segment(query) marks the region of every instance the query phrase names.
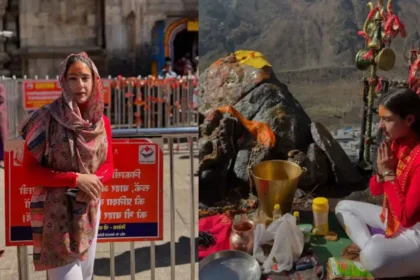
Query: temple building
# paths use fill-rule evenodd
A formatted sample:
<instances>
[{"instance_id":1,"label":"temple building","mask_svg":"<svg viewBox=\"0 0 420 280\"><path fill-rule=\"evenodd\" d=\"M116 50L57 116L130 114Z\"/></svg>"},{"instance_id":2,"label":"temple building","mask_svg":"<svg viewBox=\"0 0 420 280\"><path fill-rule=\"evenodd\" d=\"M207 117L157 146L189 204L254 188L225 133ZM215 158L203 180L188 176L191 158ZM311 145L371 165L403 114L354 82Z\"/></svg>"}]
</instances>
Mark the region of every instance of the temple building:
<instances>
[{"instance_id":1,"label":"temple building","mask_svg":"<svg viewBox=\"0 0 420 280\"><path fill-rule=\"evenodd\" d=\"M9 38L0 35L0 75L21 77L25 75L31 78L57 75L59 63L69 54L82 51L86 51L96 64L102 76L113 75L133 76L154 74L158 73L165 63L165 57L170 57L174 62L185 56L195 57L198 53L198 0L35 0L0 0L0 30L13 31L13 36Z\"/></svg>"}]
</instances>

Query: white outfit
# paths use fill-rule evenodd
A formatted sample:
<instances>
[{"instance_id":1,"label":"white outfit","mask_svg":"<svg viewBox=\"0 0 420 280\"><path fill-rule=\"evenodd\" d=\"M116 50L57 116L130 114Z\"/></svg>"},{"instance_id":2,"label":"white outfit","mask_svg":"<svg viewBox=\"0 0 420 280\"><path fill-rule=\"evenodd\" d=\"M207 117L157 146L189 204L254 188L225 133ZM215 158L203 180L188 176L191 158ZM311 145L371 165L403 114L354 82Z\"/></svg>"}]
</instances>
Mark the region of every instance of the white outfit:
<instances>
[{"instance_id":1,"label":"white outfit","mask_svg":"<svg viewBox=\"0 0 420 280\"><path fill-rule=\"evenodd\" d=\"M379 217L382 211L382 207L376 205L354 201L345 200L339 202L335 211L338 220L345 230L350 239L361 249L360 256L360 261L365 268L376 277L381 278L391 278L415 276L420 276L420 224L418 223L411 228L404 228L400 229L397 236L393 238L385 238L385 235L376 234L372 236L367 225L385 230L386 225L382 223Z\"/></svg>"},{"instance_id":2,"label":"white outfit","mask_svg":"<svg viewBox=\"0 0 420 280\"><path fill-rule=\"evenodd\" d=\"M77 261L64 266L48 270L48 276L49 280L91 280L93 276L93 271L95 259L96 252L97 238L100 221L101 213L100 209L100 205L98 203L98 216L96 228L96 233L94 238L89 249L87 258L83 261Z\"/></svg>"}]
</instances>

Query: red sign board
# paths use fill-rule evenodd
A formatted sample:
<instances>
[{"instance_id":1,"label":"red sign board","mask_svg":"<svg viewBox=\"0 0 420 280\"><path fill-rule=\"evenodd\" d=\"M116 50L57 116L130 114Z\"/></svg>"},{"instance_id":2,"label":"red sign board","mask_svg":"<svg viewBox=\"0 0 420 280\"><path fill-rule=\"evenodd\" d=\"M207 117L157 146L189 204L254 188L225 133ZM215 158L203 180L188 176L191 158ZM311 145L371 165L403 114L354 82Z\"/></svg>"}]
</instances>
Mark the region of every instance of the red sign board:
<instances>
[{"instance_id":1,"label":"red sign board","mask_svg":"<svg viewBox=\"0 0 420 280\"><path fill-rule=\"evenodd\" d=\"M163 154L159 145L147 139L113 139L113 146L115 171L112 179L105 184L101 197L101 219L98 234L98 242L150 241L163 240ZM26 183L26 179L23 175L22 161L23 157L23 140L6 140L5 145L5 196L6 246L15 246L32 245L32 231L30 225L30 202L33 189Z\"/></svg>"},{"instance_id":2,"label":"red sign board","mask_svg":"<svg viewBox=\"0 0 420 280\"><path fill-rule=\"evenodd\" d=\"M29 188L25 183L22 165L23 155L23 141L15 140L16 141L6 140L5 145L4 161L5 163L5 205L6 209L5 213L6 233L6 246L10 246L31 245L32 241L28 242L31 238L30 217L29 207L33 188ZM20 236L20 232L26 232L26 235ZM14 240L16 235L18 236L14 242Z\"/></svg>"},{"instance_id":3,"label":"red sign board","mask_svg":"<svg viewBox=\"0 0 420 280\"><path fill-rule=\"evenodd\" d=\"M99 242L132 241L151 241L163 239L163 154L158 144L145 139L113 139L114 163L114 172L113 179L105 184L101 197L101 224L99 228L98 238Z\"/></svg>"},{"instance_id":4,"label":"red sign board","mask_svg":"<svg viewBox=\"0 0 420 280\"><path fill-rule=\"evenodd\" d=\"M24 109L29 110L35 110L45 105L49 104L62 94L61 87L59 82L55 80L24 80L22 89L23 95ZM111 86L109 80L103 80L104 90L104 101L106 106L109 106L111 101Z\"/></svg>"}]
</instances>

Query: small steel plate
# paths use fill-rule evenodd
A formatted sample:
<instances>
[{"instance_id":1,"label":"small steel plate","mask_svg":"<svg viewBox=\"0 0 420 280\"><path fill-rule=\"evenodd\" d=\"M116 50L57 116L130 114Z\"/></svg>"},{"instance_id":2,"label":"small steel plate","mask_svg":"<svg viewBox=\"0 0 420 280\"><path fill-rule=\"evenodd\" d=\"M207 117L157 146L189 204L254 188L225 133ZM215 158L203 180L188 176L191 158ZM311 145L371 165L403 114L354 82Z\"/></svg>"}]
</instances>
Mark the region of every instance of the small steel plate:
<instances>
[{"instance_id":1,"label":"small steel plate","mask_svg":"<svg viewBox=\"0 0 420 280\"><path fill-rule=\"evenodd\" d=\"M221 251L208 256L200 261L199 266L199 280L222 280L226 279L233 280L260 280L261 276L261 269L257 261L250 255L240 251L232 250L224 250L226 251Z\"/></svg>"}]
</instances>

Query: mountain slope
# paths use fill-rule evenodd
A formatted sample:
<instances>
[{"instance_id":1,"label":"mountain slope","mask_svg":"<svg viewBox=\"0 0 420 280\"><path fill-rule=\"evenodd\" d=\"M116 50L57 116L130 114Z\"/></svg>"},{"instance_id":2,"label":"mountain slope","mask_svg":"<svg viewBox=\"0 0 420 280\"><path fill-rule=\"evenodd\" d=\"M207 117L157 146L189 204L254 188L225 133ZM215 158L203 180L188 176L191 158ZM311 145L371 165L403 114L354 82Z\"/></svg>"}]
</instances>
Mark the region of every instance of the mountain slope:
<instances>
[{"instance_id":1,"label":"mountain slope","mask_svg":"<svg viewBox=\"0 0 420 280\"><path fill-rule=\"evenodd\" d=\"M364 40L356 34L362 27L369 10L365 3L369 1L350 0L200 0L200 67L202 71L229 50L229 42L226 44L226 37L234 43L236 49L247 49L261 51L270 62L280 80L289 85L292 92L312 117L323 122L330 127L358 123L358 113L360 106L359 97L360 85L358 81L363 74L355 68L354 61L355 54L364 46ZM388 72L379 72L381 76L403 79L407 77L406 59L404 57L412 46L420 47L420 0L396 0L393 5L394 11L406 26L408 36L404 39L398 36L391 45L397 55L396 67ZM323 109L317 109L316 104L322 105ZM342 116L337 118L337 114Z\"/></svg>"}]
</instances>

